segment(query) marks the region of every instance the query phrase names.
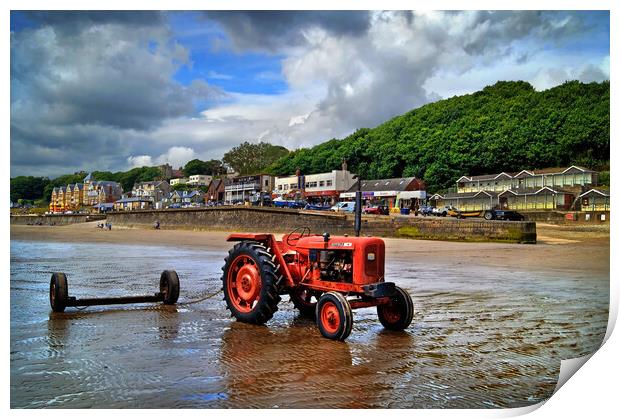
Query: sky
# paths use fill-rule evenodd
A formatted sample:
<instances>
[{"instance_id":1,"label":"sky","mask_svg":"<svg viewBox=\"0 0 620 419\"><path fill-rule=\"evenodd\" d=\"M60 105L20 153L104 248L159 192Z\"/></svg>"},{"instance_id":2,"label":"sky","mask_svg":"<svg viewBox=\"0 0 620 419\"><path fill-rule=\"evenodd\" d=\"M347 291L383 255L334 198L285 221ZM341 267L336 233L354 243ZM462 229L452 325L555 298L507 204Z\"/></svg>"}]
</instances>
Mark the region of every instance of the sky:
<instances>
[{"instance_id":1,"label":"sky","mask_svg":"<svg viewBox=\"0 0 620 419\"><path fill-rule=\"evenodd\" d=\"M570 80L596 81L609 80L610 44L609 11L453 11L439 12L397 11L222 11L160 12L146 11L10 12L10 144L11 176L26 175L53 177L82 170L127 170L133 167L169 163L176 169L192 159L217 159L242 141L265 141L292 149L315 145L332 138L342 138L362 127L372 127L414 108L442 99L473 92L501 80L525 80L541 91Z\"/></svg>"}]
</instances>

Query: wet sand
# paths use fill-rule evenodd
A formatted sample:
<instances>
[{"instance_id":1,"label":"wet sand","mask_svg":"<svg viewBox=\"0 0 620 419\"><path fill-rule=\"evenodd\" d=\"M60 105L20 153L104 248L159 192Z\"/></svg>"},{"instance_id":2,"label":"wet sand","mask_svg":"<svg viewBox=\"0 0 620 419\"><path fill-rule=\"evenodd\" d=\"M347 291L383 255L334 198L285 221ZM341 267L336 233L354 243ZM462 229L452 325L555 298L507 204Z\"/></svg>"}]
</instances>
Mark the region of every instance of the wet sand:
<instances>
[{"instance_id":1,"label":"wet sand","mask_svg":"<svg viewBox=\"0 0 620 419\"><path fill-rule=\"evenodd\" d=\"M299 316L285 295L274 318L264 327L241 324L231 319L220 296L194 303L220 288L221 265L230 244L224 241L228 233L183 231L117 229L102 231L90 223L63 227L11 226L11 407L123 407L146 408L185 407L328 407L472 408L517 407L536 403L550 396L555 388L561 360L584 355L598 348L606 331L609 297L609 229L594 227L585 229L538 225L538 245L445 242L386 239L386 277L411 292L416 311L412 325L405 333L384 332L373 308L355 310L353 332L345 343L323 339L312 321ZM181 279L180 304L175 307L148 305L91 308L51 314L48 299L49 276L52 271L64 271L68 275L70 295L81 297L104 295L147 294L157 291L159 273L164 269L176 269Z\"/></svg>"}]
</instances>

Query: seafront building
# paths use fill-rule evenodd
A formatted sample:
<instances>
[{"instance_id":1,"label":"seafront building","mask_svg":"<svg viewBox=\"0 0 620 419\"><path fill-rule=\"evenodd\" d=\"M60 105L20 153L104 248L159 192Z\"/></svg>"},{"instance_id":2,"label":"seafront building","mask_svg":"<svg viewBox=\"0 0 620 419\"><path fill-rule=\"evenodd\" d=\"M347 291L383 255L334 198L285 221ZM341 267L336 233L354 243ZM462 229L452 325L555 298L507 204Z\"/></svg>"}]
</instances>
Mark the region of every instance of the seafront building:
<instances>
[{"instance_id":1,"label":"seafront building","mask_svg":"<svg viewBox=\"0 0 620 419\"><path fill-rule=\"evenodd\" d=\"M198 175L191 175L186 183L191 186L208 186L211 181L214 177L210 175L202 175L196 174Z\"/></svg>"},{"instance_id":2,"label":"seafront building","mask_svg":"<svg viewBox=\"0 0 620 419\"><path fill-rule=\"evenodd\" d=\"M310 203L319 203L334 204L339 198L341 193L347 191L356 182L354 178L355 175L347 170L346 161L342 166L341 170L332 170L331 172L303 175L299 169L295 175L280 177L275 177L273 194L284 199L303 199Z\"/></svg>"},{"instance_id":3,"label":"seafront building","mask_svg":"<svg viewBox=\"0 0 620 419\"><path fill-rule=\"evenodd\" d=\"M173 178L175 179L170 179L170 183L169 181L170 186L173 186L181 184L187 184L189 180L188 178Z\"/></svg>"},{"instance_id":4,"label":"seafront building","mask_svg":"<svg viewBox=\"0 0 620 419\"><path fill-rule=\"evenodd\" d=\"M225 179L213 179L210 183L208 187L207 191L205 195L205 203L214 203L218 202L220 203L224 201L225 193L225 187L227 182L231 181L227 178Z\"/></svg>"},{"instance_id":5,"label":"seafront building","mask_svg":"<svg viewBox=\"0 0 620 419\"><path fill-rule=\"evenodd\" d=\"M142 210L153 209L153 204L152 200L147 197L125 197L118 200L113 204L113 209L116 211L123 211Z\"/></svg>"},{"instance_id":6,"label":"seafront building","mask_svg":"<svg viewBox=\"0 0 620 419\"><path fill-rule=\"evenodd\" d=\"M582 211L610 211L610 192L608 188L603 188L599 187L590 189L579 196L580 204Z\"/></svg>"},{"instance_id":7,"label":"seafront building","mask_svg":"<svg viewBox=\"0 0 620 419\"><path fill-rule=\"evenodd\" d=\"M362 199L365 204L372 205L379 205L388 207L390 210L395 207L418 208L422 201L426 199L426 185L422 180L415 177L405 177L401 178L378 179L372 180L362 180L361 185ZM354 199L358 187L357 182L348 190L340 194L340 198L350 200Z\"/></svg>"},{"instance_id":8,"label":"seafront building","mask_svg":"<svg viewBox=\"0 0 620 419\"><path fill-rule=\"evenodd\" d=\"M518 210L577 210L583 201L578 198L598 184L598 172L577 166L528 170L513 173L505 172L497 174L470 176L463 176L456 181L456 192L436 193L428 199L437 206L453 206L464 211L474 211L495 208Z\"/></svg>"},{"instance_id":9,"label":"seafront building","mask_svg":"<svg viewBox=\"0 0 620 419\"><path fill-rule=\"evenodd\" d=\"M111 204L120 198L123 192L122 187L119 183L111 181L101 181L93 180L90 173L84 178L83 183L70 184L66 186L57 187L53 188L50 203L50 212L55 213L69 211L80 211L87 207L89 209L97 208L102 204Z\"/></svg>"},{"instance_id":10,"label":"seafront building","mask_svg":"<svg viewBox=\"0 0 620 419\"><path fill-rule=\"evenodd\" d=\"M149 181L139 182L135 184L132 190L132 197L136 197L148 199L153 203L161 201L165 198L169 196L170 190L170 185L167 181L163 180L164 181Z\"/></svg>"},{"instance_id":11,"label":"seafront building","mask_svg":"<svg viewBox=\"0 0 620 419\"><path fill-rule=\"evenodd\" d=\"M240 176L230 179L229 183L224 185L224 202L227 204L233 204L243 202L253 202L259 194L271 193L274 183L274 177L266 174L257 174L259 175L244 176ZM211 196L211 195L208 191L208 195Z\"/></svg>"}]
</instances>

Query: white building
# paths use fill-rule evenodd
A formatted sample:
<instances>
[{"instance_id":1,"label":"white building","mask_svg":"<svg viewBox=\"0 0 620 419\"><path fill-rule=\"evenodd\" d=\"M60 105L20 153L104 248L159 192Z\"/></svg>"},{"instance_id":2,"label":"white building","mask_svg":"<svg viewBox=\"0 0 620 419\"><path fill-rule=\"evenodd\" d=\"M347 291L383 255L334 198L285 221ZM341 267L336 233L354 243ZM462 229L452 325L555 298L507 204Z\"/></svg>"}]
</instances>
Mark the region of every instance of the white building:
<instances>
[{"instance_id":1,"label":"white building","mask_svg":"<svg viewBox=\"0 0 620 419\"><path fill-rule=\"evenodd\" d=\"M176 178L170 180L170 186L172 186L180 184L187 184L189 180L188 178Z\"/></svg>"},{"instance_id":2,"label":"white building","mask_svg":"<svg viewBox=\"0 0 620 419\"><path fill-rule=\"evenodd\" d=\"M274 177L269 175L262 174L260 175L246 176L233 178L225 187L225 202L228 204L234 204L240 202L251 202L261 193L270 193L273 188L274 183L273 182Z\"/></svg>"},{"instance_id":3,"label":"white building","mask_svg":"<svg viewBox=\"0 0 620 419\"><path fill-rule=\"evenodd\" d=\"M354 174L345 169L343 170L333 170L330 172L306 175L295 175L284 177L276 177L275 182L274 193L280 196L300 194L306 199L310 201L335 201L339 197L340 193L349 189L355 182L353 178Z\"/></svg>"},{"instance_id":4,"label":"white building","mask_svg":"<svg viewBox=\"0 0 620 419\"><path fill-rule=\"evenodd\" d=\"M187 182L188 185L197 186L208 186L214 177L210 175L192 175L189 178Z\"/></svg>"}]
</instances>

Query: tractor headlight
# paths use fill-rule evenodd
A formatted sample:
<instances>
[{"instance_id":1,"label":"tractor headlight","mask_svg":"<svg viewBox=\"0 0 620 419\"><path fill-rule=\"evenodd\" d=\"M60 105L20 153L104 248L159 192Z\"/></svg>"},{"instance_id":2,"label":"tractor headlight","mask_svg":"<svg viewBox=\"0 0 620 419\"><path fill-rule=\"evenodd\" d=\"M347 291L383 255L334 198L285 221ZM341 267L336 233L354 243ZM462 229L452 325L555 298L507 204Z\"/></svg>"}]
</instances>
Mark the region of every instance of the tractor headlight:
<instances>
[{"instance_id":1,"label":"tractor headlight","mask_svg":"<svg viewBox=\"0 0 620 419\"><path fill-rule=\"evenodd\" d=\"M370 261L374 261L375 259L375 253L368 253L367 256L367 260Z\"/></svg>"}]
</instances>

